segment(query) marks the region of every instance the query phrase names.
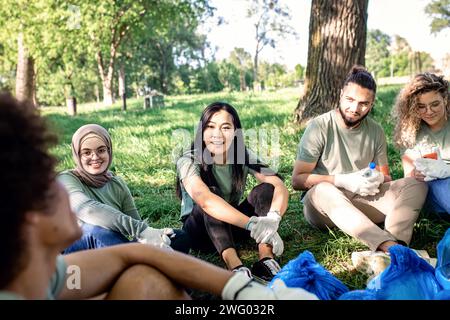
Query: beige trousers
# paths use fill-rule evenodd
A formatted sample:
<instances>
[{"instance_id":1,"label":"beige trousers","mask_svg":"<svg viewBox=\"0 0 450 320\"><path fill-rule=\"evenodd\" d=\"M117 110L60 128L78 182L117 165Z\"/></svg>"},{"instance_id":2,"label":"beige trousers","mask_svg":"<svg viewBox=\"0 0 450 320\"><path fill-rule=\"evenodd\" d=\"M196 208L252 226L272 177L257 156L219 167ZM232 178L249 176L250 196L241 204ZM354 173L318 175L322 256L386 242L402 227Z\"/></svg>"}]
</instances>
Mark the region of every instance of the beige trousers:
<instances>
[{"instance_id":1,"label":"beige trousers","mask_svg":"<svg viewBox=\"0 0 450 320\"><path fill-rule=\"evenodd\" d=\"M329 227L337 227L347 234L358 239L367 245L374 251L384 242L390 240L395 241L399 240L409 244L412 236L413 228L426 197L427 191L427 185L411 177L380 184L380 192L374 196L368 196L364 197L346 190L338 188L331 183L323 182L316 185L309 190L303 200L304 204L303 209L306 220L312 225L322 229ZM384 221L384 230L376 225Z\"/></svg>"}]
</instances>

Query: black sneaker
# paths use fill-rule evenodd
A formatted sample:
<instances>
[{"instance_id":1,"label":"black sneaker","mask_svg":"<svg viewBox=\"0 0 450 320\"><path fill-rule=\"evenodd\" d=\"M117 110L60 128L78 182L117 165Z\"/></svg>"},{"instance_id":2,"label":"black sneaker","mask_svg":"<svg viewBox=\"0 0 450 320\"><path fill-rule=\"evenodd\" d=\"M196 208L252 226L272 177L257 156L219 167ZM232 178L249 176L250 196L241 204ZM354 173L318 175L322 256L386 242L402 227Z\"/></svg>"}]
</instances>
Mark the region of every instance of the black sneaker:
<instances>
[{"instance_id":1,"label":"black sneaker","mask_svg":"<svg viewBox=\"0 0 450 320\"><path fill-rule=\"evenodd\" d=\"M268 257L266 257L254 263L251 271L254 277L262 280L265 282L270 282L275 275L281 270L281 268L277 261L272 258Z\"/></svg>"}]
</instances>

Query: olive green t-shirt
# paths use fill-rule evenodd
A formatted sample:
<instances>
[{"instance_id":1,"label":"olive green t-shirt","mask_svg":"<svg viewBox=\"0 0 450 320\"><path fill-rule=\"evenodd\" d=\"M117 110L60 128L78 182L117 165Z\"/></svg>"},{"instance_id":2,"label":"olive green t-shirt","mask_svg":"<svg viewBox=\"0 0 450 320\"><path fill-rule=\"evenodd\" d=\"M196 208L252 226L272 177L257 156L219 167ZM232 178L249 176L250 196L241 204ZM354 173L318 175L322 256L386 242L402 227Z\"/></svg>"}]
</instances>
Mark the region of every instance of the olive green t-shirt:
<instances>
[{"instance_id":1,"label":"olive green t-shirt","mask_svg":"<svg viewBox=\"0 0 450 320\"><path fill-rule=\"evenodd\" d=\"M219 190L223 199L229 203L236 204L243 196L243 190L236 194L232 194L232 165L230 164L221 165L213 164L212 167L212 172L217 182ZM192 153L189 151L183 154L177 161L177 173L180 178L180 182L187 178L194 176L200 177L200 164L193 158ZM194 201L186 191L182 183L180 183L182 200L181 201L181 218L190 214L194 207ZM244 185L246 184L247 176L250 173L254 175L254 171L244 164L243 168L244 172ZM257 161L256 157L253 153L249 152L249 163L253 164Z\"/></svg>"},{"instance_id":2,"label":"olive green t-shirt","mask_svg":"<svg viewBox=\"0 0 450 320\"><path fill-rule=\"evenodd\" d=\"M58 255L56 259L56 268L54 273L50 280L49 286L47 290L47 295L46 299L53 300L57 298L63 287L65 283L66 279L66 275L67 265L62 255ZM13 292L7 291L0 291L0 300L22 300L25 298Z\"/></svg>"},{"instance_id":3,"label":"olive green t-shirt","mask_svg":"<svg viewBox=\"0 0 450 320\"><path fill-rule=\"evenodd\" d=\"M148 226L140 217L129 189L125 182L120 177L115 176L102 187L98 188L91 187L83 183L79 178L69 171L65 171L58 174L58 179L65 187L69 194L70 202L72 209L76 214L79 220L83 222L98 226L118 232L130 239L136 239L139 235Z\"/></svg>"},{"instance_id":4,"label":"olive green t-shirt","mask_svg":"<svg viewBox=\"0 0 450 320\"><path fill-rule=\"evenodd\" d=\"M382 127L369 117L366 117L357 128L349 129L341 125L337 121L337 110L332 110L311 120L302 136L298 147L296 159L310 163L318 162L312 173L324 175L331 175L355 172L364 168L368 167L370 162L374 162L379 166L383 166L388 164L387 155L387 147L385 135Z\"/></svg>"},{"instance_id":5,"label":"olive green t-shirt","mask_svg":"<svg viewBox=\"0 0 450 320\"><path fill-rule=\"evenodd\" d=\"M404 150L404 153L408 155L409 154L413 158L421 157L425 154L430 152L431 147L438 147L442 159L448 164L450 164L450 118L442 129L438 131L434 132L423 122L422 122L416 137L416 142L414 147Z\"/></svg>"}]
</instances>

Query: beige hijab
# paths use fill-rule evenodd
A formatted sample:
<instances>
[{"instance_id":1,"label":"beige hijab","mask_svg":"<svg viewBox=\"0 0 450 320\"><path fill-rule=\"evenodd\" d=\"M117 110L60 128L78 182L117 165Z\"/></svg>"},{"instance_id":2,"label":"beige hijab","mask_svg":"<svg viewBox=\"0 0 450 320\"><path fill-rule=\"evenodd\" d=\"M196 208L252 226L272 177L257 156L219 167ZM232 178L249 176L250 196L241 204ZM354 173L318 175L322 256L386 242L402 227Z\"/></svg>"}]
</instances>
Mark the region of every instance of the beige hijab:
<instances>
[{"instance_id":1,"label":"beige hijab","mask_svg":"<svg viewBox=\"0 0 450 320\"><path fill-rule=\"evenodd\" d=\"M99 125L95 124L88 124L79 128L74 134L72 138L72 152L73 158L76 164L76 168L71 171L82 181L82 182L91 187L100 188L104 186L112 177L112 173L108 170L111 164L112 160L112 146L111 139L107 130ZM104 142L108 150L109 156L109 162L107 167L105 171L97 175L93 175L89 173L83 168L81 163L80 148L82 143L88 135L95 135Z\"/></svg>"}]
</instances>

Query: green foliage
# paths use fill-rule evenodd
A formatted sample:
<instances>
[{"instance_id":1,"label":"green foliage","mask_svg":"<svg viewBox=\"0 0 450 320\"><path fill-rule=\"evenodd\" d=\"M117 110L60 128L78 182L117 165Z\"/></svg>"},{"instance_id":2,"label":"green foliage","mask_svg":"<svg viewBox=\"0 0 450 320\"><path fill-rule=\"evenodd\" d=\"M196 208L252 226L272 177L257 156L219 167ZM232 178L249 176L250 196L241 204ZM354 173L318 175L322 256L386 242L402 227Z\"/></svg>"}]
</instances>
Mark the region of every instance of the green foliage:
<instances>
[{"instance_id":1,"label":"green foliage","mask_svg":"<svg viewBox=\"0 0 450 320\"><path fill-rule=\"evenodd\" d=\"M297 64L295 67L295 73L297 80L304 80L305 70L305 66L304 68L301 64Z\"/></svg>"},{"instance_id":2,"label":"green foliage","mask_svg":"<svg viewBox=\"0 0 450 320\"><path fill-rule=\"evenodd\" d=\"M432 33L437 33L445 29L450 27L450 0L433 0L426 6L425 11L432 19L431 25L430 25Z\"/></svg>"},{"instance_id":3,"label":"green foliage","mask_svg":"<svg viewBox=\"0 0 450 320\"><path fill-rule=\"evenodd\" d=\"M165 92L170 90L177 64L203 60L202 52L206 45L206 36L197 34L196 29L204 18L212 14L213 8L209 6L208 0L147 0L137 1L133 0L115 1L74 0L70 2L49 0L23 1L3 0L0 9L0 16L9 18L0 20L0 48L6 48L0 51L0 87L13 89L17 57L17 36L23 34L26 47L36 63L37 76L38 99L43 105L54 104L63 104L67 95L75 95L79 101L90 101L95 97L94 87L112 83L115 76L116 63L124 64L129 75L128 92L147 86L160 89Z\"/></svg>"},{"instance_id":4,"label":"green foliage","mask_svg":"<svg viewBox=\"0 0 450 320\"><path fill-rule=\"evenodd\" d=\"M180 143L180 137L172 134L179 129L188 130L191 139L203 108L211 102L219 100L231 103L238 110L244 129L278 129L280 146L279 170L290 193L289 207L280 227L280 232L285 242L285 252L281 259L282 266L303 251L308 250L314 254L318 261L352 289L360 289L365 287L366 277L353 269L350 258L352 252L358 250L367 250L362 244L336 229L323 232L311 227L304 219L298 192L293 191L290 179L298 142L303 131L292 122L292 114L298 101L298 92L294 89L286 89L276 92L225 92L210 94L183 96L166 96L166 108L142 110L142 100L130 100L128 112L120 112L120 105L116 105L112 108L101 108L85 105L80 106L78 117L68 117L61 108L43 108L43 114L59 134L60 143L53 151L60 161L58 169L67 169L73 167L70 146L71 136L80 126L89 123L99 123L109 130L113 140L114 156L112 170L125 179L129 185L141 215L149 218L155 227L181 227L179 219L180 202L175 196L175 165L172 158L173 152ZM388 151L392 177L399 179L402 175L399 152L393 147L392 138L393 123L390 117L390 111L400 87L380 87L377 94L376 104L371 115L384 127L388 141ZM418 249L425 249L435 256L435 245L450 225L441 221L436 221L429 217L422 217L415 225L413 240L411 246ZM244 264L249 265L258 258L254 245L250 243L239 248ZM225 266L216 255L209 255L193 252L193 254L221 266ZM251 179L246 192L257 182Z\"/></svg>"},{"instance_id":5,"label":"green foliage","mask_svg":"<svg viewBox=\"0 0 450 320\"><path fill-rule=\"evenodd\" d=\"M386 72L386 65L388 60L389 54L390 36L377 29L375 30L369 30L368 35L367 33L366 54L365 58L367 68L377 76L382 76L379 74L383 74L383 76L387 76Z\"/></svg>"},{"instance_id":6,"label":"green foliage","mask_svg":"<svg viewBox=\"0 0 450 320\"><path fill-rule=\"evenodd\" d=\"M396 35L394 35L392 42L390 36L378 30L369 30L367 37L366 64L368 68L376 77L401 76L413 75L434 68L433 64L434 62L429 53L417 51L413 51L406 39Z\"/></svg>"}]
</instances>

